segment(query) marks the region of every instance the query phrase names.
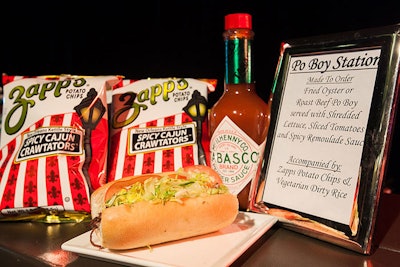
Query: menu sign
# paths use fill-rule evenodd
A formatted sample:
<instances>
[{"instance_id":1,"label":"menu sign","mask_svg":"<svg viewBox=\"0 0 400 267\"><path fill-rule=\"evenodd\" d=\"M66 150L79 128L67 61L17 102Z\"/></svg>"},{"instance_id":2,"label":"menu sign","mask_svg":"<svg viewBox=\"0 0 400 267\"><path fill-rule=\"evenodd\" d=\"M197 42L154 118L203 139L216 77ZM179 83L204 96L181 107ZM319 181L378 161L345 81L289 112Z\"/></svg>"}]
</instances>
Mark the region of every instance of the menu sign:
<instances>
[{"instance_id":1,"label":"menu sign","mask_svg":"<svg viewBox=\"0 0 400 267\"><path fill-rule=\"evenodd\" d=\"M275 204L345 224L350 223L354 197L357 189L359 169L366 131L380 55L380 49L343 53L335 53L324 55L291 57L289 65L286 83L282 98L280 112L276 125L274 145L272 149L267 176L274 179L267 179L263 201Z\"/></svg>"},{"instance_id":2,"label":"menu sign","mask_svg":"<svg viewBox=\"0 0 400 267\"><path fill-rule=\"evenodd\" d=\"M400 24L385 27L291 40L282 43L280 56L272 89L271 121L266 142L263 163L256 180L252 182L250 205L250 211L265 213L278 217L283 226L310 236L365 254L370 254L373 248L373 235L383 181L387 172L388 164L394 129L398 97L400 54L399 50L394 48L400 46Z\"/></svg>"}]
</instances>

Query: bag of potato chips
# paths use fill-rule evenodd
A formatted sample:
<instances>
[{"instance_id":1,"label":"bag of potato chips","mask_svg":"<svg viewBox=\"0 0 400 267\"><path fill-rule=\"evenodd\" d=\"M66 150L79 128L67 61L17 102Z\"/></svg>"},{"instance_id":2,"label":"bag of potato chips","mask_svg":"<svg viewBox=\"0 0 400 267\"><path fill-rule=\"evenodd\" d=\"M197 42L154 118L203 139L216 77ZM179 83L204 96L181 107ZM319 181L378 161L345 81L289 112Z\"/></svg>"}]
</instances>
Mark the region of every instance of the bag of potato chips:
<instances>
[{"instance_id":1,"label":"bag of potato chips","mask_svg":"<svg viewBox=\"0 0 400 267\"><path fill-rule=\"evenodd\" d=\"M132 80L124 79L122 85L113 89L112 94L110 130L110 154L108 172L108 181L117 180L124 177L149 173L155 173L173 171L184 166L201 164L208 165L209 138L207 124L208 111L207 106L207 94L215 90L216 80L210 79L203 80L190 78L159 78L155 79Z\"/></svg>"},{"instance_id":2,"label":"bag of potato chips","mask_svg":"<svg viewBox=\"0 0 400 267\"><path fill-rule=\"evenodd\" d=\"M10 76L3 74L3 90L4 94L0 146L0 220L32 220L48 222L65 222L81 220L88 217L90 213L90 195L92 191L106 182L106 174L108 143L108 116L106 92L122 79L117 76L75 76L61 75L32 77Z\"/></svg>"}]
</instances>

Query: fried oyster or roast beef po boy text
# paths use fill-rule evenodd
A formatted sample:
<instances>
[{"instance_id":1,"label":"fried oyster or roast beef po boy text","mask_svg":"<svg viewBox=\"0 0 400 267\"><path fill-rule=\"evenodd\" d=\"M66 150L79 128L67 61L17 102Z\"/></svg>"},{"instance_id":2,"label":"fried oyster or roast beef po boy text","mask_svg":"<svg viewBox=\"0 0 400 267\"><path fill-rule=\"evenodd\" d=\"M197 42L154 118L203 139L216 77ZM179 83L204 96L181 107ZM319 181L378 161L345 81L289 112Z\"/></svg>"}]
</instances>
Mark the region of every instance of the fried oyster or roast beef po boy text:
<instances>
[{"instance_id":1,"label":"fried oyster or roast beef po boy text","mask_svg":"<svg viewBox=\"0 0 400 267\"><path fill-rule=\"evenodd\" d=\"M217 173L208 166L199 165L181 168L174 172L141 175L123 178L106 184L94 191L91 197L91 211L93 228L91 238L92 244L100 247L112 249L129 249L148 246L195 236L217 231L233 223L238 213L238 200L236 195L231 194ZM93 233L98 236L100 244L93 244Z\"/></svg>"}]
</instances>

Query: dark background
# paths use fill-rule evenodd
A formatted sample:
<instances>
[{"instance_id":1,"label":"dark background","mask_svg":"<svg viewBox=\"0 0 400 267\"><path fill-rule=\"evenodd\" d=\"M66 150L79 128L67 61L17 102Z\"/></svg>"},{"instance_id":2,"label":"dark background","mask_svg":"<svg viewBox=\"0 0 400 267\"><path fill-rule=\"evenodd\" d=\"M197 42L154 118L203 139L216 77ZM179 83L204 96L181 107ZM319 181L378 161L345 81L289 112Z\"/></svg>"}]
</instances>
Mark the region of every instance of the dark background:
<instances>
[{"instance_id":1,"label":"dark background","mask_svg":"<svg viewBox=\"0 0 400 267\"><path fill-rule=\"evenodd\" d=\"M171 77L218 78L218 94L222 92L224 65L224 51L222 35L225 15L234 12L249 12L253 17L253 28L255 32L254 52L255 74L259 93L264 99L268 96L278 58L281 41L289 39L400 23L400 1L384 0L355 0L318 1L224 0L172 1L164 0L128 1L115 0L109 1L13 1L3 1L0 5L2 33L0 67L0 71L12 75L76 74L89 75L120 74L133 79L152 77ZM210 101L215 100L219 95L212 95Z\"/></svg>"},{"instance_id":2,"label":"dark background","mask_svg":"<svg viewBox=\"0 0 400 267\"><path fill-rule=\"evenodd\" d=\"M2 36L0 48L0 72L12 75L76 74L83 75L98 75L119 74L131 79L167 77L218 78L217 92L210 95L210 106L219 98L223 90L224 60L224 46L222 36L225 14L237 12L247 12L253 15L253 28L256 35L253 48L255 77L259 95L267 101L271 86L279 54L280 44L284 40L388 25L400 23L400 1L376 0L296 1L246 0L238 1L218 0L182 1L151 0L143 1L2 1L0 5L0 21Z\"/></svg>"}]
</instances>

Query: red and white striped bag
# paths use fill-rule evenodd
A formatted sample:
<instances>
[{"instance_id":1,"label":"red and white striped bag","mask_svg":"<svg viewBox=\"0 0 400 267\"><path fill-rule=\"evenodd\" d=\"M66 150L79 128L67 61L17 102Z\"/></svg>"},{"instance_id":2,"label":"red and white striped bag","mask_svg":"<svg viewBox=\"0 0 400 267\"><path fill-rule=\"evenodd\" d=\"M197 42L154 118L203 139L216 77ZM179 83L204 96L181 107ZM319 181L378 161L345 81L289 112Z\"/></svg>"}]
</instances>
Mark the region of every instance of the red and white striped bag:
<instances>
[{"instance_id":1,"label":"red and white striped bag","mask_svg":"<svg viewBox=\"0 0 400 267\"><path fill-rule=\"evenodd\" d=\"M149 173L157 173L176 170L184 166L202 164L209 164L209 139L207 123L207 101L208 93L215 90L216 80L203 80L188 78L167 78L163 79L123 80L123 85L112 90L110 152L108 171L108 181L117 180L124 177ZM202 114L196 114L196 107L201 108Z\"/></svg>"},{"instance_id":2,"label":"red and white striped bag","mask_svg":"<svg viewBox=\"0 0 400 267\"><path fill-rule=\"evenodd\" d=\"M85 215L90 214L90 196L91 192L106 182L106 173L109 131L106 92L122 79L116 76L44 76L34 77L10 76L3 74L3 86L4 96L0 142L0 220L38 220L52 222L64 222L82 220L76 213Z\"/></svg>"}]
</instances>

